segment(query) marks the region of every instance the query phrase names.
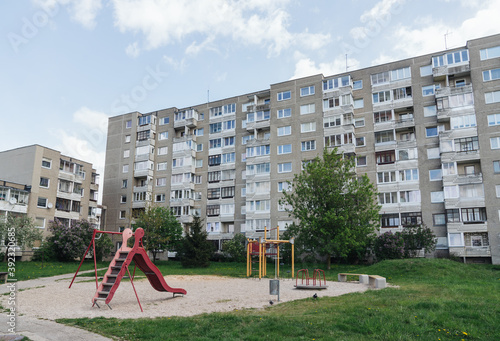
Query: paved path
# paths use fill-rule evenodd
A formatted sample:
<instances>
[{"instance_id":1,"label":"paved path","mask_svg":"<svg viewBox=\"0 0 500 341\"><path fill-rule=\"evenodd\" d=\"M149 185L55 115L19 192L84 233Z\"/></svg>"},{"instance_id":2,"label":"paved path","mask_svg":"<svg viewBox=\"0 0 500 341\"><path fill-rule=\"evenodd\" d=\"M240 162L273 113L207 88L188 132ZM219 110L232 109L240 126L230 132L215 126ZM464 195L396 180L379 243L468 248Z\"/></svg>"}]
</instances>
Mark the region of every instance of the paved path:
<instances>
[{"instance_id":1,"label":"paved path","mask_svg":"<svg viewBox=\"0 0 500 341\"><path fill-rule=\"evenodd\" d=\"M113 340L75 327L71 327L48 320L38 319L26 316L16 316L16 320L15 333L8 333L8 327L9 317L7 312L0 313L0 341L14 341L21 340L23 335L33 341L68 341L66 340L79 341L93 340L100 341L111 341ZM54 282L60 280L70 280L74 274L67 274L57 276L40 278L32 280L16 282L18 290L49 285ZM9 292L8 284L2 284L0 287L0 294L4 294ZM79 273L93 272L93 269L88 271L80 271Z\"/></svg>"}]
</instances>

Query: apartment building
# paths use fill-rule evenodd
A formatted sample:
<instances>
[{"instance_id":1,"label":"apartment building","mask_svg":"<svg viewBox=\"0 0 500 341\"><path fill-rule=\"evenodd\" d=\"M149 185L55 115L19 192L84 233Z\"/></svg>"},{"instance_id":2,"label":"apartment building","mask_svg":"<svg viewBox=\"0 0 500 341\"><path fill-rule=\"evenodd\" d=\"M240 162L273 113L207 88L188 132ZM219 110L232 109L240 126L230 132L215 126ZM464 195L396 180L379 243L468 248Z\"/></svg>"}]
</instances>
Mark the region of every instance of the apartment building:
<instances>
[{"instance_id":1,"label":"apartment building","mask_svg":"<svg viewBox=\"0 0 500 341\"><path fill-rule=\"evenodd\" d=\"M37 227L44 229L48 228L48 223L56 218L68 225L74 220L86 219L99 228L99 218L97 201L98 197L98 174L91 164L62 154L58 151L38 145L33 145L0 152L0 219L11 214L25 214L32 217Z\"/></svg>"},{"instance_id":2,"label":"apartment building","mask_svg":"<svg viewBox=\"0 0 500 341\"><path fill-rule=\"evenodd\" d=\"M103 202L108 208L107 230L118 231L130 225L136 212L151 203L170 207L181 223L190 222L195 213L204 218L209 238L220 243L241 231L250 237L261 236L264 227L279 227L282 232L292 221L278 201L296 173L301 171L304 163L321 154L323 149L337 147L339 152L356 157L356 173L367 175L378 186L380 206L380 232L401 230L404 226L422 223L432 228L438 238L437 254L454 254L469 262L500 262L500 34L469 41L465 46L336 75L317 75L270 85L269 89L185 108L170 108L148 113L134 112L109 118Z\"/></svg>"}]
</instances>

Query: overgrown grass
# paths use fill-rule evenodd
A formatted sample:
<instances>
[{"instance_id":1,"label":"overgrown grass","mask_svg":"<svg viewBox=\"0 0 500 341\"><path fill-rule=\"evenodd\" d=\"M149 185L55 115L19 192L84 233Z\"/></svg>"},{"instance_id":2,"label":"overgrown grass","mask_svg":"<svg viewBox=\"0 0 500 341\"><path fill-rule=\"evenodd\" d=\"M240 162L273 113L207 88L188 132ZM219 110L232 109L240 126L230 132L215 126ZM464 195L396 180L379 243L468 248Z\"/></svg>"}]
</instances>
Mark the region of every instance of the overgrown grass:
<instances>
[{"instance_id":1,"label":"overgrown grass","mask_svg":"<svg viewBox=\"0 0 500 341\"><path fill-rule=\"evenodd\" d=\"M102 318L86 319L63 319L58 322L81 327L105 335L127 340L173 340L177 339L204 340L290 340L500 340L500 266L463 264L443 259L411 259L386 261L370 266L340 266L326 273L329 279L335 279L338 272L352 272L376 274L386 277L389 283L400 287L375 290L329 298L308 299L285 303L259 310L254 309L224 313L205 314L192 317L179 317L148 319L123 320ZM215 262L210 268L190 270L183 274L226 274L245 269L245 264L233 265L226 263L218 269ZM176 265L170 261L167 272L177 273Z\"/></svg>"}]
</instances>

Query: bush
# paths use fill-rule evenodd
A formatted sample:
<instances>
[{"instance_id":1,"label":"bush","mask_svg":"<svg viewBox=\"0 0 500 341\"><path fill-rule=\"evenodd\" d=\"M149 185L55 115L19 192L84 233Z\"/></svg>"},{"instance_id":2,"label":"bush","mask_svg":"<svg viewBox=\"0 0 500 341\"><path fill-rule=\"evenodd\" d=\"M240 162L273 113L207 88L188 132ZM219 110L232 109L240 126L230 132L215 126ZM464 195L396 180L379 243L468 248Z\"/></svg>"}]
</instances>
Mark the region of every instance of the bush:
<instances>
[{"instance_id":1,"label":"bush","mask_svg":"<svg viewBox=\"0 0 500 341\"><path fill-rule=\"evenodd\" d=\"M377 260L379 261L387 259L399 259L405 257L405 243L400 233L387 232L380 235L375 241L374 246L374 250Z\"/></svg>"},{"instance_id":2,"label":"bush","mask_svg":"<svg viewBox=\"0 0 500 341\"><path fill-rule=\"evenodd\" d=\"M417 257L417 251L423 248L425 249L425 252L431 252L435 250L436 242L436 238L434 234L431 229L425 226L419 225L412 226L407 226L403 228L401 235L405 243L405 258Z\"/></svg>"},{"instance_id":3,"label":"bush","mask_svg":"<svg viewBox=\"0 0 500 341\"><path fill-rule=\"evenodd\" d=\"M237 262L242 262L246 261L246 251L245 246L246 238L243 234L239 233L234 236L233 240L224 241L222 248L224 256L229 260Z\"/></svg>"},{"instance_id":4,"label":"bush","mask_svg":"<svg viewBox=\"0 0 500 341\"><path fill-rule=\"evenodd\" d=\"M213 244L207 240L207 233L203 228L203 222L199 216L194 216L193 222L188 224L188 232L181 242L179 250L179 254L181 259L181 263L183 267L208 267L210 264L210 259L214 252Z\"/></svg>"}]
</instances>

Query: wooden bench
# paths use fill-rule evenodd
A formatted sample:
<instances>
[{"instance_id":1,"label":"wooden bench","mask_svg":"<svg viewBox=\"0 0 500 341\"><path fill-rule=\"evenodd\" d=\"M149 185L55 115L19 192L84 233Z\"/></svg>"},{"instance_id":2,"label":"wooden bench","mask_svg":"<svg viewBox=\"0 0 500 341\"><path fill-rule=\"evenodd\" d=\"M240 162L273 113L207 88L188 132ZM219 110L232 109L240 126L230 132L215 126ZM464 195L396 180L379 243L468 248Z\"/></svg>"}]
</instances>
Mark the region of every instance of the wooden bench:
<instances>
[{"instance_id":1,"label":"wooden bench","mask_svg":"<svg viewBox=\"0 0 500 341\"><path fill-rule=\"evenodd\" d=\"M386 278L378 275L369 275L369 285L377 289L382 289L386 287Z\"/></svg>"},{"instance_id":2,"label":"wooden bench","mask_svg":"<svg viewBox=\"0 0 500 341\"><path fill-rule=\"evenodd\" d=\"M368 284L368 275L364 274L343 273L342 273L338 273L338 281L341 282L346 282L347 280L347 276L358 276L359 283L364 284Z\"/></svg>"},{"instance_id":3,"label":"wooden bench","mask_svg":"<svg viewBox=\"0 0 500 341\"><path fill-rule=\"evenodd\" d=\"M6 272L0 272L0 283L7 283L8 275L10 273Z\"/></svg>"}]
</instances>

